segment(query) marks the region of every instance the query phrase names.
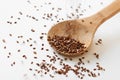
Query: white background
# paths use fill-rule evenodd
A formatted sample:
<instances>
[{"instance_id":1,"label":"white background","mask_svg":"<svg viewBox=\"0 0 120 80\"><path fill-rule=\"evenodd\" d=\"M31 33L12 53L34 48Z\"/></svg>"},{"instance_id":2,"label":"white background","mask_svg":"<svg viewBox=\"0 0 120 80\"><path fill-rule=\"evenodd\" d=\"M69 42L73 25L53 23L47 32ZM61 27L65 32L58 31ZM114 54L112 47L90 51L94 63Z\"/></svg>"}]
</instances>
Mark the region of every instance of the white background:
<instances>
[{"instance_id":1,"label":"white background","mask_svg":"<svg viewBox=\"0 0 120 80\"><path fill-rule=\"evenodd\" d=\"M48 31L55 22L56 21L53 22L41 20L42 19L41 16L44 12L50 12L49 10L50 6L46 7L43 9L39 6L45 2L50 1L54 4L52 6L56 7L60 7L64 8L63 12L62 12L58 14L66 19L66 14L68 14L73 11L69 10L70 5L73 5L75 8L78 3L79 3L83 4L81 5L81 9L86 9L83 16L81 16L81 18L84 17L89 16L96 13L109 4L114 0L31 0L31 4L28 3L27 0L0 0L0 79L5 80L49 80L51 79L49 77L45 77L41 78L40 76L36 77L31 76L32 74L33 73L28 71L29 65L29 59L26 61L24 61L20 56L22 55L17 53L17 49L21 48L25 51L22 53L25 53L29 55L29 57L32 57L30 48L27 47L23 45L17 45L15 42L17 38L10 38L8 34L11 33L15 36L20 35L24 35L27 39L27 37L31 37L39 43L39 36L41 32L48 32ZM100 53L100 59L96 61L101 62L102 66L107 70L104 72L102 72L101 76L97 78L85 78L85 80L118 80L120 79L119 75L120 67L120 22L120 13L119 13L113 17L100 26L97 31L95 35L93 43L90 48L89 50L89 54L87 55L88 54L84 55L93 61L92 62L97 59L92 58L90 54L97 52L99 55ZM28 14L35 16L40 20L37 22L27 18L23 15L22 18L19 14L19 11L23 12L23 14ZM75 76L71 74L71 76L67 78L64 78L64 76L58 76L55 78L50 80L56 80L56 79L63 80L79 80ZM7 24L7 21L16 21L17 16L18 17L21 17L21 20L16 24L11 24L13 25ZM103 40L103 44L99 46L96 47L94 44L95 44L100 37ZM6 39L7 43L4 44L7 46L7 50L5 50L3 49L4 43L2 43L2 39ZM8 60L6 55L7 55L10 50L12 53L12 58L9 59ZM34 9L33 5L37 5L39 7L39 11L38 12ZM52 50L48 44L46 40L44 40L44 43L47 45L45 46L51 49L50 51L52 52ZM34 34L30 32L30 29L33 28L36 30L36 33ZM44 24L50 25L46 28L44 28L40 27ZM14 60L16 63L16 65L12 67L10 65ZM10 19L10 16L16 17L14 19ZM38 48L38 52L43 53L45 52L41 52ZM44 58L44 55L38 55L40 56ZM103 5L99 4L103 1ZM91 4L91 8L87 7ZM25 78L24 75L27 74L27 75ZM39 45L36 46L39 47ZM90 66L89 64L88 67ZM23 64L22 62L23 60Z\"/></svg>"}]
</instances>

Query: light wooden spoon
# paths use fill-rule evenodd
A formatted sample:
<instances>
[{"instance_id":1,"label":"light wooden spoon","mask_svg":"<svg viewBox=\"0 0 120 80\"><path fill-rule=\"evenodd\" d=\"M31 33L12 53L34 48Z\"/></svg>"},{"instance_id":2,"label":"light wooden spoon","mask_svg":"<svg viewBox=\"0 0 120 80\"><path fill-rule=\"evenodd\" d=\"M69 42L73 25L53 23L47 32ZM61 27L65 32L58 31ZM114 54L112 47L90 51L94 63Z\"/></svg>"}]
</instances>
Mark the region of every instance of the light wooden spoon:
<instances>
[{"instance_id":1,"label":"light wooden spoon","mask_svg":"<svg viewBox=\"0 0 120 80\"><path fill-rule=\"evenodd\" d=\"M91 44L95 33L98 27L104 22L113 16L120 11L120 0L117 0L115 1L107 7L102 10L96 14L92 16L86 18L73 20L69 20L67 21L61 22L57 24L50 29L48 33L48 38L52 38L56 36L64 37L68 37L75 40L85 44L85 49L83 50L79 53L73 53L75 54L69 53L65 53L61 51L59 51L53 46L52 46L58 53L69 56L74 56L81 55L84 51L88 49L88 48Z\"/></svg>"}]
</instances>

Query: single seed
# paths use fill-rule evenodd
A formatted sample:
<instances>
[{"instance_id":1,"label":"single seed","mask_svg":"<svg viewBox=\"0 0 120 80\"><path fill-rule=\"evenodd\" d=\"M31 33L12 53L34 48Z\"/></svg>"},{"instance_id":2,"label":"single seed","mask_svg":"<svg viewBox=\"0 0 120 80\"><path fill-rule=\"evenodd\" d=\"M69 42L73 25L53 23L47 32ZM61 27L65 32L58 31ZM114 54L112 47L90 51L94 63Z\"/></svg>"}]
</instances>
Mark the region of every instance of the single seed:
<instances>
[{"instance_id":1,"label":"single seed","mask_svg":"<svg viewBox=\"0 0 120 80\"><path fill-rule=\"evenodd\" d=\"M34 50L37 48L33 47L33 51Z\"/></svg>"},{"instance_id":2,"label":"single seed","mask_svg":"<svg viewBox=\"0 0 120 80\"><path fill-rule=\"evenodd\" d=\"M17 51L20 52L20 49Z\"/></svg>"},{"instance_id":3,"label":"single seed","mask_svg":"<svg viewBox=\"0 0 120 80\"><path fill-rule=\"evenodd\" d=\"M92 24L92 22L89 23Z\"/></svg>"},{"instance_id":4,"label":"single seed","mask_svg":"<svg viewBox=\"0 0 120 80\"><path fill-rule=\"evenodd\" d=\"M33 64L33 61L30 63Z\"/></svg>"},{"instance_id":5,"label":"single seed","mask_svg":"<svg viewBox=\"0 0 120 80\"><path fill-rule=\"evenodd\" d=\"M6 46L4 46L4 49L6 49Z\"/></svg>"},{"instance_id":6,"label":"single seed","mask_svg":"<svg viewBox=\"0 0 120 80\"><path fill-rule=\"evenodd\" d=\"M49 49L46 49L46 51L49 51Z\"/></svg>"},{"instance_id":7,"label":"single seed","mask_svg":"<svg viewBox=\"0 0 120 80\"><path fill-rule=\"evenodd\" d=\"M30 44L29 47L30 45L30 47L34 45Z\"/></svg>"},{"instance_id":8,"label":"single seed","mask_svg":"<svg viewBox=\"0 0 120 80\"><path fill-rule=\"evenodd\" d=\"M23 15L23 13L21 12L18 13L21 15Z\"/></svg>"},{"instance_id":9,"label":"single seed","mask_svg":"<svg viewBox=\"0 0 120 80\"><path fill-rule=\"evenodd\" d=\"M32 68L29 68L30 71L32 71Z\"/></svg>"},{"instance_id":10,"label":"single seed","mask_svg":"<svg viewBox=\"0 0 120 80\"><path fill-rule=\"evenodd\" d=\"M36 55L38 53L34 51L33 53Z\"/></svg>"},{"instance_id":11,"label":"single seed","mask_svg":"<svg viewBox=\"0 0 120 80\"><path fill-rule=\"evenodd\" d=\"M34 57L34 59L37 59L37 57Z\"/></svg>"},{"instance_id":12,"label":"single seed","mask_svg":"<svg viewBox=\"0 0 120 80\"><path fill-rule=\"evenodd\" d=\"M4 42L2 43L6 43L5 39L1 40Z\"/></svg>"},{"instance_id":13,"label":"single seed","mask_svg":"<svg viewBox=\"0 0 120 80\"><path fill-rule=\"evenodd\" d=\"M9 36L12 36L12 34L9 34Z\"/></svg>"},{"instance_id":14,"label":"single seed","mask_svg":"<svg viewBox=\"0 0 120 80\"><path fill-rule=\"evenodd\" d=\"M84 20L81 21L84 22Z\"/></svg>"},{"instance_id":15,"label":"single seed","mask_svg":"<svg viewBox=\"0 0 120 80\"><path fill-rule=\"evenodd\" d=\"M43 36L40 36L40 39L43 39Z\"/></svg>"},{"instance_id":16,"label":"single seed","mask_svg":"<svg viewBox=\"0 0 120 80\"><path fill-rule=\"evenodd\" d=\"M41 48L41 50L44 50L44 48Z\"/></svg>"},{"instance_id":17,"label":"single seed","mask_svg":"<svg viewBox=\"0 0 120 80\"><path fill-rule=\"evenodd\" d=\"M19 43L19 41L15 41L18 43Z\"/></svg>"},{"instance_id":18,"label":"single seed","mask_svg":"<svg viewBox=\"0 0 120 80\"><path fill-rule=\"evenodd\" d=\"M33 29L30 30L33 32L35 32L35 30Z\"/></svg>"},{"instance_id":19,"label":"single seed","mask_svg":"<svg viewBox=\"0 0 120 80\"><path fill-rule=\"evenodd\" d=\"M25 55L21 56L26 59L27 59L27 56Z\"/></svg>"},{"instance_id":20,"label":"single seed","mask_svg":"<svg viewBox=\"0 0 120 80\"><path fill-rule=\"evenodd\" d=\"M41 45L44 46L44 44Z\"/></svg>"},{"instance_id":21,"label":"single seed","mask_svg":"<svg viewBox=\"0 0 120 80\"><path fill-rule=\"evenodd\" d=\"M15 24L17 24L16 20L14 23Z\"/></svg>"},{"instance_id":22,"label":"single seed","mask_svg":"<svg viewBox=\"0 0 120 80\"><path fill-rule=\"evenodd\" d=\"M9 17L12 18L13 18L13 16Z\"/></svg>"}]
</instances>

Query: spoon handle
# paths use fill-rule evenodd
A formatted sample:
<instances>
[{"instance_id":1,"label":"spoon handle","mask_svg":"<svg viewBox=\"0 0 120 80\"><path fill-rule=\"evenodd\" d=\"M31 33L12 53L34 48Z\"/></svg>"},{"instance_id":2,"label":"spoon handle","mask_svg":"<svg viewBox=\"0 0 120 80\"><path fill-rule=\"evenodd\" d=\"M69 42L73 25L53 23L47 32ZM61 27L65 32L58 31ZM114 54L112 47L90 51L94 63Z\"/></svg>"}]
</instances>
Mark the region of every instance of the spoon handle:
<instances>
[{"instance_id":1,"label":"spoon handle","mask_svg":"<svg viewBox=\"0 0 120 80\"><path fill-rule=\"evenodd\" d=\"M120 0L115 0L114 2L107 7L102 10L103 11L101 11L97 13L103 16L103 18L102 16L103 22L107 20L113 16L120 11Z\"/></svg>"}]
</instances>

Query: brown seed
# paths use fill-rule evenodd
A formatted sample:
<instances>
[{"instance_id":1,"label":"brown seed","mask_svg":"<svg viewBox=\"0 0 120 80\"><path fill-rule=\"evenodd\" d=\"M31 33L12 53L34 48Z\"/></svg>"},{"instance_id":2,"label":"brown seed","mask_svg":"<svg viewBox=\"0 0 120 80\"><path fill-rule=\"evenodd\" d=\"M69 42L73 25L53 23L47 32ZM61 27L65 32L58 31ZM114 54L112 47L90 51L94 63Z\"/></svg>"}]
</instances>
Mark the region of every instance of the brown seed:
<instances>
[{"instance_id":1,"label":"brown seed","mask_svg":"<svg viewBox=\"0 0 120 80\"><path fill-rule=\"evenodd\" d=\"M12 34L10 34L8 35L12 37Z\"/></svg>"},{"instance_id":2,"label":"brown seed","mask_svg":"<svg viewBox=\"0 0 120 80\"><path fill-rule=\"evenodd\" d=\"M44 50L44 48L41 48L41 50Z\"/></svg>"},{"instance_id":3,"label":"brown seed","mask_svg":"<svg viewBox=\"0 0 120 80\"><path fill-rule=\"evenodd\" d=\"M89 59L87 62L90 63Z\"/></svg>"},{"instance_id":4,"label":"brown seed","mask_svg":"<svg viewBox=\"0 0 120 80\"><path fill-rule=\"evenodd\" d=\"M30 71L32 71L32 68L29 68Z\"/></svg>"},{"instance_id":5,"label":"brown seed","mask_svg":"<svg viewBox=\"0 0 120 80\"><path fill-rule=\"evenodd\" d=\"M82 57L82 59L85 59L85 57Z\"/></svg>"},{"instance_id":6,"label":"brown seed","mask_svg":"<svg viewBox=\"0 0 120 80\"><path fill-rule=\"evenodd\" d=\"M99 39L98 42L100 44L102 44L102 39Z\"/></svg>"},{"instance_id":7,"label":"brown seed","mask_svg":"<svg viewBox=\"0 0 120 80\"><path fill-rule=\"evenodd\" d=\"M71 61L74 59L70 58L68 59Z\"/></svg>"},{"instance_id":8,"label":"brown seed","mask_svg":"<svg viewBox=\"0 0 120 80\"><path fill-rule=\"evenodd\" d=\"M33 64L33 61L30 63Z\"/></svg>"},{"instance_id":9,"label":"brown seed","mask_svg":"<svg viewBox=\"0 0 120 80\"><path fill-rule=\"evenodd\" d=\"M38 66L40 66L40 64L38 63L35 64Z\"/></svg>"},{"instance_id":10,"label":"brown seed","mask_svg":"<svg viewBox=\"0 0 120 80\"><path fill-rule=\"evenodd\" d=\"M83 77L80 78L83 79Z\"/></svg>"},{"instance_id":11,"label":"brown seed","mask_svg":"<svg viewBox=\"0 0 120 80\"><path fill-rule=\"evenodd\" d=\"M54 78L54 76L50 74L49 76L52 78Z\"/></svg>"},{"instance_id":12,"label":"brown seed","mask_svg":"<svg viewBox=\"0 0 120 80\"><path fill-rule=\"evenodd\" d=\"M67 58L64 58L64 60L67 60Z\"/></svg>"},{"instance_id":13,"label":"brown seed","mask_svg":"<svg viewBox=\"0 0 120 80\"><path fill-rule=\"evenodd\" d=\"M7 58L10 58L10 56L7 56Z\"/></svg>"},{"instance_id":14,"label":"brown seed","mask_svg":"<svg viewBox=\"0 0 120 80\"><path fill-rule=\"evenodd\" d=\"M98 45L98 43L95 43L95 45Z\"/></svg>"},{"instance_id":15,"label":"brown seed","mask_svg":"<svg viewBox=\"0 0 120 80\"><path fill-rule=\"evenodd\" d=\"M43 26L46 27L46 25Z\"/></svg>"},{"instance_id":16,"label":"brown seed","mask_svg":"<svg viewBox=\"0 0 120 80\"><path fill-rule=\"evenodd\" d=\"M92 69L95 71L96 71L96 68Z\"/></svg>"},{"instance_id":17,"label":"brown seed","mask_svg":"<svg viewBox=\"0 0 120 80\"><path fill-rule=\"evenodd\" d=\"M19 43L19 41L16 41L16 43Z\"/></svg>"},{"instance_id":18,"label":"brown seed","mask_svg":"<svg viewBox=\"0 0 120 80\"><path fill-rule=\"evenodd\" d=\"M6 43L5 39L1 40L4 42L2 43Z\"/></svg>"},{"instance_id":19,"label":"brown seed","mask_svg":"<svg viewBox=\"0 0 120 80\"><path fill-rule=\"evenodd\" d=\"M33 15L32 19L36 19Z\"/></svg>"},{"instance_id":20,"label":"brown seed","mask_svg":"<svg viewBox=\"0 0 120 80\"><path fill-rule=\"evenodd\" d=\"M36 55L38 53L35 51L32 53Z\"/></svg>"},{"instance_id":21,"label":"brown seed","mask_svg":"<svg viewBox=\"0 0 120 80\"><path fill-rule=\"evenodd\" d=\"M20 49L17 51L20 52Z\"/></svg>"},{"instance_id":22,"label":"brown seed","mask_svg":"<svg viewBox=\"0 0 120 80\"><path fill-rule=\"evenodd\" d=\"M26 41L21 42L24 44L25 42Z\"/></svg>"},{"instance_id":23,"label":"brown seed","mask_svg":"<svg viewBox=\"0 0 120 80\"><path fill-rule=\"evenodd\" d=\"M4 46L4 50L5 49L8 47Z\"/></svg>"},{"instance_id":24,"label":"brown seed","mask_svg":"<svg viewBox=\"0 0 120 80\"><path fill-rule=\"evenodd\" d=\"M11 52L7 53L10 55L11 55Z\"/></svg>"},{"instance_id":25,"label":"brown seed","mask_svg":"<svg viewBox=\"0 0 120 80\"><path fill-rule=\"evenodd\" d=\"M37 49L35 48L37 47L33 47L33 50Z\"/></svg>"},{"instance_id":26,"label":"brown seed","mask_svg":"<svg viewBox=\"0 0 120 80\"><path fill-rule=\"evenodd\" d=\"M14 23L15 24L17 24L16 20Z\"/></svg>"},{"instance_id":27,"label":"brown seed","mask_svg":"<svg viewBox=\"0 0 120 80\"><path fill-rule=\"evenodd\" d=\"M29 38L29 40L32 40L32 38Z\"/></svg>"},{"instance_id":28,"label":"brown seed","mask_svg":"<svg viewBox=\"0 0 120 80\"><path fill-rule=\"evenodd\" d=\"M13 18L13 16L9 17L12 18Z\"/></svg>"},{"instance_id":29,"label":"brown seed","mask_svg":"<svg viewBox=\"0 0 120 80\"><path fill-rule=\"evenodd\" d=\"M18 13L21 15L23 15L23 13L21 12Z\"/></svg>"},{"instance_id":30,"label":"brown seed","mask_svg":"<svg viewBox=\"0 0 120 80\"><path fill-rule=\"evenodd\" d=\"M10 65L13 66L13 64Z\"/></svg>"},{"instance_id":31,"label":"brown seed","mask_svg":"<svg viewBox=\"0 0 120 80\"><path fill-rule=\"evenodd\" d=\"M37 59L37 57L34 57L34 59Z\"/></svg>"},{"instance_id":32,"label":"brown seed","mask_svg":"<svg viewBox=\"0 0 120 80\"><path fill-rule=\"evenodd\" d=\"M100 73L98 73L98 76L100 76Z\"/></svg>"},{"instance_id":33,"label":"brown seed","mask_svg":"<svg viewBox=\"0 0 120 80\"><path fill-rule=\"evenodd\" d=\"M12 63L15 65L15 62Z\"/></svg>"},{"instance_id":34,"label":"brown seed","mask_svg":"<svg viewBox=\"0 0 120 80\"><path fill-rule=\"evenodd\" d=\"M92 22L89 23L92 24Z\"/></svg>"},{"instance_id":35,"label":"brown seed","mask_svg":"<svg viewBox=\"0 0 120 80\"><path fill-rule=\"evenodd\" d=\"M20 18L16 18L19 20L20 20Z\"/></svg>"},{"instance_id":36,"label":"brown seed","mask_svg":"<svg viewBox=\"0 0 120 80\"><path fill-rule=\"evenodd\" d=\"M33 29L30 30L33 32L35 32L35 30Z\"/></svg>"},{"instance_id":37,"label":"brown seed","mask_svg":"<svg viewBox=\"0 0 120 80\"><path fill-rule=\"evenodd\" d=\"M84 22L84 20L81 21Z\"/></svg>"},{"instance_id":38,"label":"brown seed","mask_svg":"<svg viewBox=\"0 0 120 80\"><path fill-rule=\"evenodd\" d=\"M43 36L40 36L40 39L43 39Z\"/></svg>"},{"instance_id":39,"label":"brown seed","mask_svg":"<svg viewBox=\"0 0 120 80\"><path fill-rule=\"evenodd\" d=\"M30 47L34 45L30 44L29 47L30 45Z\"/></svg>"},{"instance_id":40,"label":"brown seed","mask_svg":"<svg viewBox=\"0 0 120 80\"><path fill-rule=\"evenodd\" d=\"M46 49L46 51L49 51L49 49Z\"/></svg>"},{"instance_id":41,"label":"brown seed","mask_svg":"<svg viewBox=\"0 0 120 80\"><path fill-rule=\"evenodd\" d=\"M29 42L28 38L27 41L28 42Z\"/></svg>"},{"instance_id":42,"label":"brown seed","mask_svg":"<svg viewBox=\"0 0 120 80\"><path fill-rule=\"evenodd\" d=\"M44 46L44 44L41 45Z\"/></svg>"},{"instance_id":43,"label":"brown seed","mask_svg":"<svg viewBox=\"0 0 120 80\"><path fill-rule=\"evenodd\" d=\"M26 59L27 59L27 56L25 55L21 56Z\"/></svg>"}]
</instances>

